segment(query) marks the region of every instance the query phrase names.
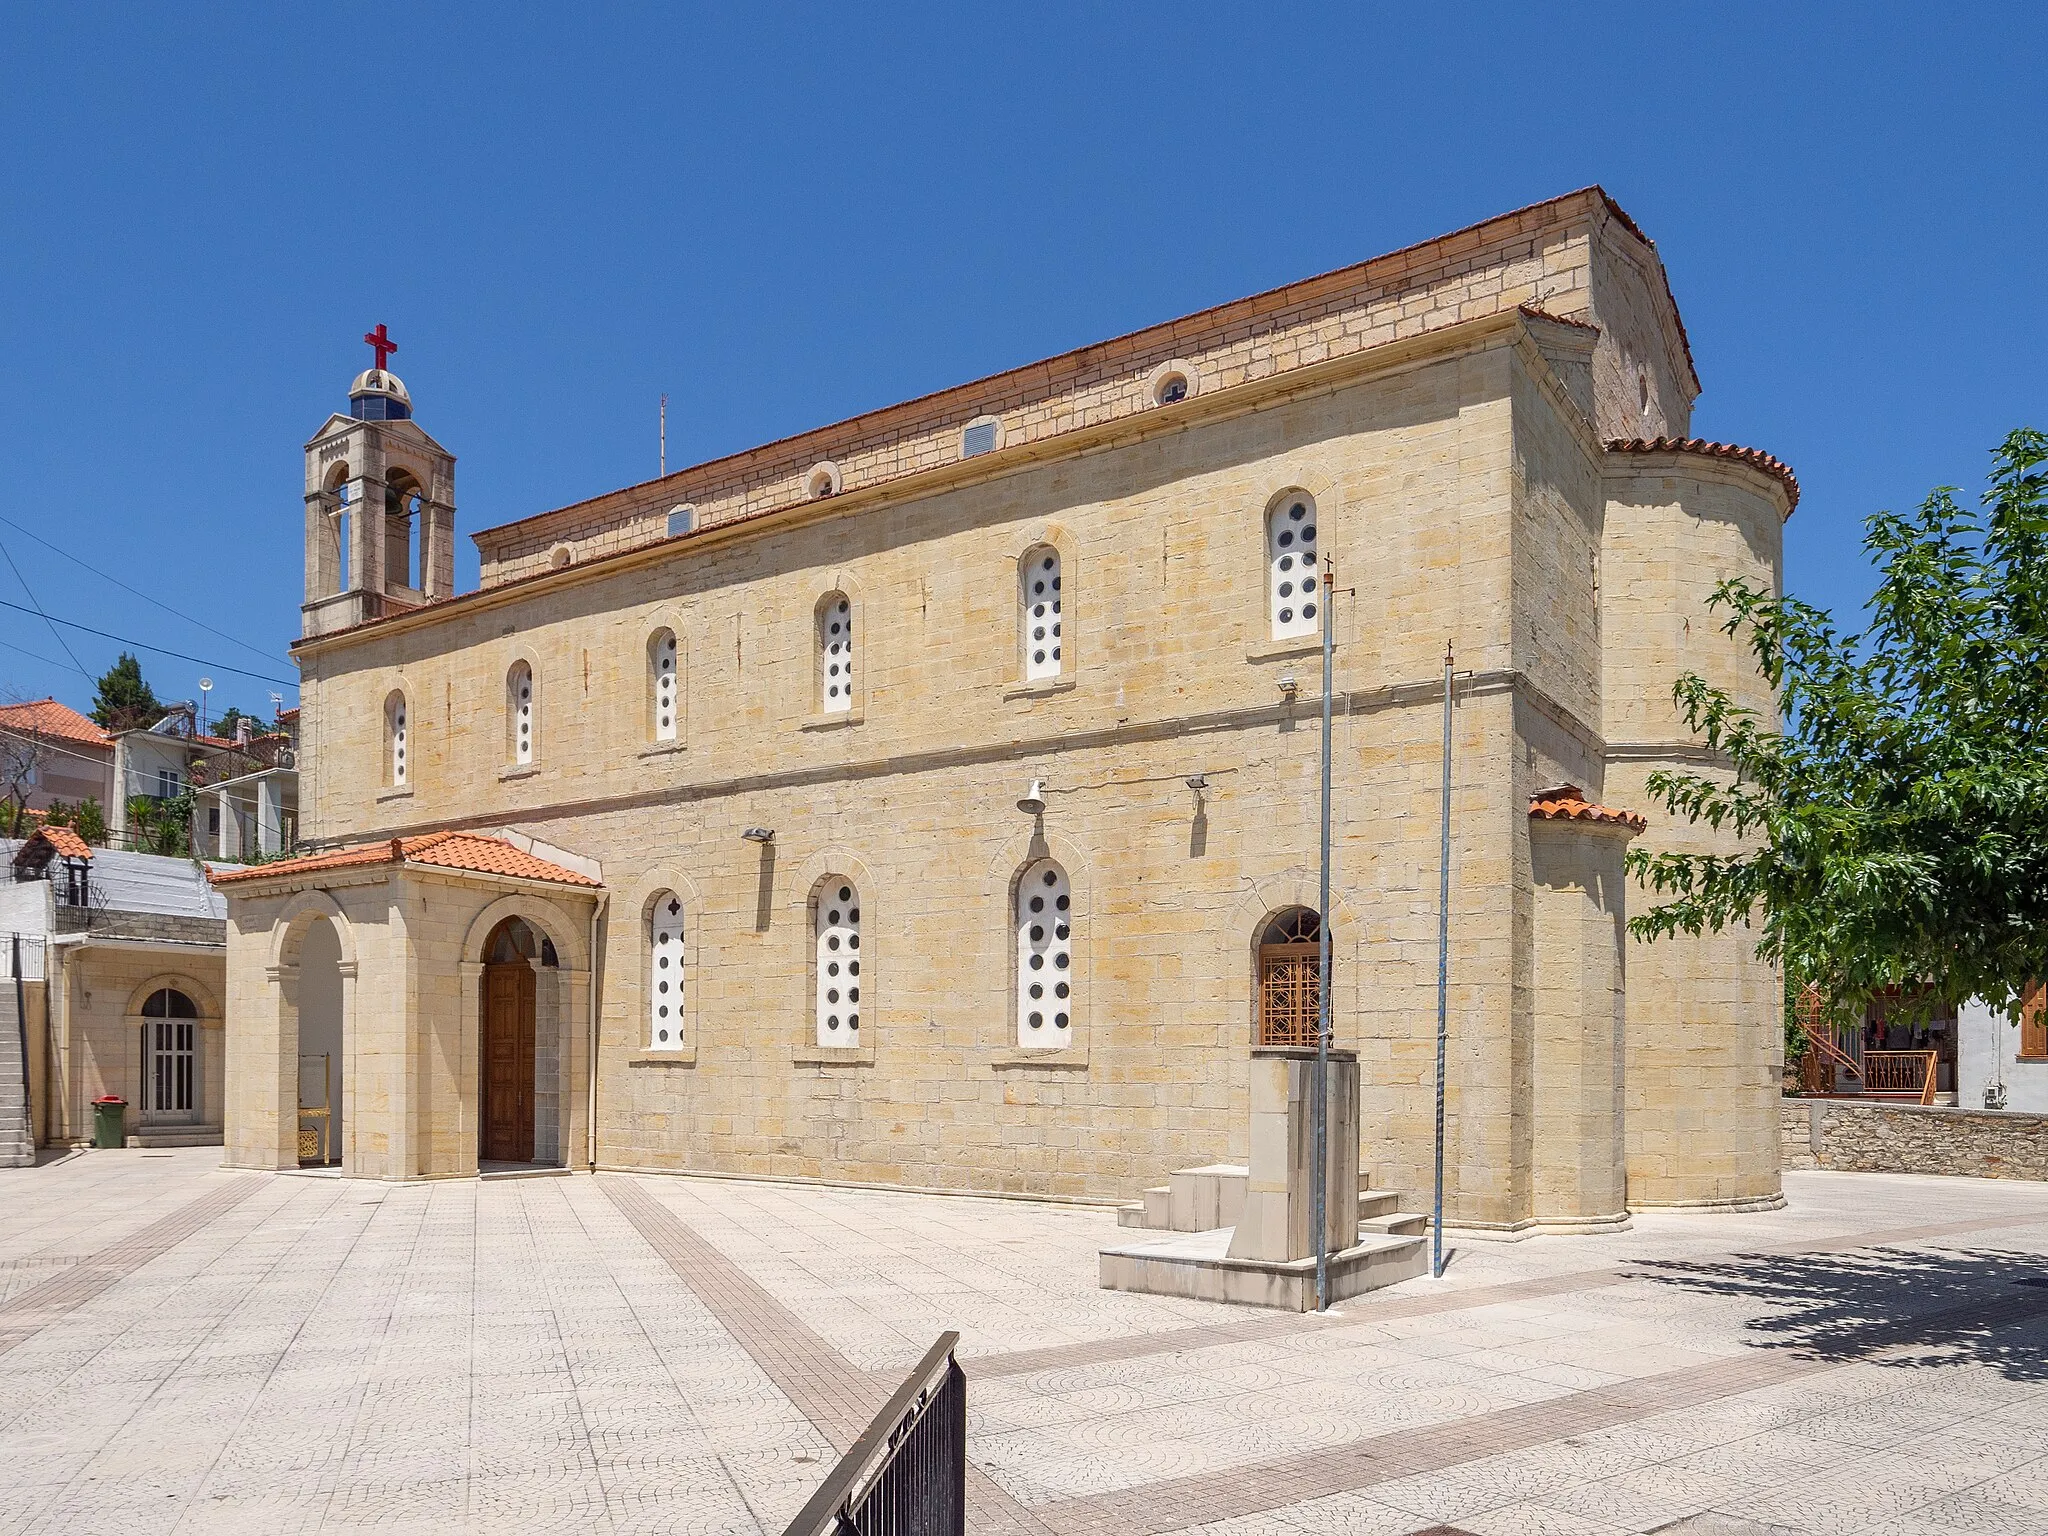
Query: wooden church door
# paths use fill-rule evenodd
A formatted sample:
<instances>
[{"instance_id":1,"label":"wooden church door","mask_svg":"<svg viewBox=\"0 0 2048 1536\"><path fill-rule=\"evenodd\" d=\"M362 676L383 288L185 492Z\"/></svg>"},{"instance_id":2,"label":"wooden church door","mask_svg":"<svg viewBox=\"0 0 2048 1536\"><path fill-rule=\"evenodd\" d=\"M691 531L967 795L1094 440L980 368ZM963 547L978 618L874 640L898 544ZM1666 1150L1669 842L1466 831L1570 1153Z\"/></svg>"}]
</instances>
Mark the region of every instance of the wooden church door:
<instances>
[{"instance_id":1,"label":"wooden church door","mask_svg":"<svg viewBox=\"0 0 2048 1536\"><path fill-rule=\"evenodd\" d=\"M479 1156L481 1161L531 1162L534 1152L535 971L527 961L519 960L485 966L485 999L481 1057L482 1099Z\"/></svg>"}]
</instances>

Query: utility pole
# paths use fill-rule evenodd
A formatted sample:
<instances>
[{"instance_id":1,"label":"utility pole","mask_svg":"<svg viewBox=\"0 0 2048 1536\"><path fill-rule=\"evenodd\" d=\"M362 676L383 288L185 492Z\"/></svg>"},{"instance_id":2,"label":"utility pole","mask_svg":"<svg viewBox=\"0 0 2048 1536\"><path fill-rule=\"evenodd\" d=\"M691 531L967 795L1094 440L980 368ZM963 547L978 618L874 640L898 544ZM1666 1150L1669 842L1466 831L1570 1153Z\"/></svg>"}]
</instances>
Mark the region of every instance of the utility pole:
<instances>
[{"instance_id":1,"label":"utility pole","mask_svg":"<svg viewBox=\"0 0 2048 1536\"><path fill-rule=\"evenodd\" d=\"M1334 563L1326 555L1323 564L1322 652L1319 937L1317 1064L1312 1093L1312 1218L1315 1236L1317 1310L1328 1310L1327 1189L1328 1168L1327 1079L1331 1038L1331 958L1332 724L1334 619Z\"/></svg>"},{"instance_id":2,"label":"utility pole","mask_svg":"<svg viewBox=\"0 0 2048 1536\"><path fill-rule=\"evenodd\" d=\"M666 413L667 397L665 393L660 396L659 421L659 472L663 478L666 474Z\"/></svg>"},{"instance_id":3,"label":"utility pole","mask_svg":"<svg viewBox=\"0 0 2048 1536\"><path fill-rule=\"evenodd\" d=\"M1451 642L1447 641L1443 675L1442 770L1440 804L1440 862L1435 1093L1434 1198L1432 1221L1432 1278L1440 1278L1443 1271L1443 1251L1446 1051L1448 990L1448 906L1450 891L1451 760L1453 729L1454 656Z\"/></svg>"}]
</instances>

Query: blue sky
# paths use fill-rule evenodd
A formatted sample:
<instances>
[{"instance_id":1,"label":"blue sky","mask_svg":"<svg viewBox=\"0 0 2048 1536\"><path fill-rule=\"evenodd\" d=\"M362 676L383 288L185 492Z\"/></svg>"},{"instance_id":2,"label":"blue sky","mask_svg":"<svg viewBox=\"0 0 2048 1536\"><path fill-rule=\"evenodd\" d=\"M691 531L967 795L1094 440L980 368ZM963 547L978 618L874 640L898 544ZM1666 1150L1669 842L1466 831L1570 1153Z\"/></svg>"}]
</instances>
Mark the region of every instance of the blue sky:
<instances>
[{"instance_id":1,"label":"blue sky","mask_svg":"<svg viewBox=\"0 0 2048 1536\"><path fill-rule=\"evenodd\" d=\"M2042 7L989 7L95 6L11 7L0 117L8 365L0 368L0 515L255 649L240 647L91 576L3 524L0 541L51 613L196 658L141 654L160 695L184 698L210 672L213 708L265 709L273 685L225 666L287 678L301 592L301 447L368 359L360 334L387 322L423 425L458 455L458 530L468 532L653 475L658 395L668 392L674 468L1370 256L1593 181L1603 184L1660 244L1704 380L1695 431L1771 450L1795 465L1805 497L1788 530L1788 586L1842 612L1867 598L1860 520L1950 481L1980 487L1989 449L2012 425L2048 426ZM51 632L35 616L0 607L0 688L88 701ZM96 675L120 647L67 630L79 663ZM475 551L460 537L459 584L474 585ZM0 564L0 601L23 603L21 584Z\"/></svg>"}]
</instances>

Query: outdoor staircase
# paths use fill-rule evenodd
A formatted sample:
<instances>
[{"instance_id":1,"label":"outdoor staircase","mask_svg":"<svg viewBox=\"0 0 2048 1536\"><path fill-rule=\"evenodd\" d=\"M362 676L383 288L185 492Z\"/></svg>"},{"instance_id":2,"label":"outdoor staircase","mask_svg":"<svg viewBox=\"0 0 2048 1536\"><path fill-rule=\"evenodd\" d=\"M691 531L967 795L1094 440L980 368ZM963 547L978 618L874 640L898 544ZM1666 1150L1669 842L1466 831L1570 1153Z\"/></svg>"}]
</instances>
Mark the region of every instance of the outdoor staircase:
<instances>
[{"instance_id":1,"label":"outdoor staircase","mask_svg":"<svg viewBox=\"0 0 2048 1536\"><path fill-rule=\"evenodd\" d=\"M17 982L0 977L0 1167L31 1167L36 1159L28 1086L28 1065L18 1004Z\"/></svg>"},{"instance_id":2,"label":"outdoor staircase","mask_svg":"<svg viewBox=\"0 0 2048 1536\"><path fill-rule=\"evenodd\" d=\"M1249 1169L1244 1165L1216 1164L1180 1170L1170 1174L1168 1184L1143 1190L1141 1199L1118 1207L1119 1227L1197 1233L1235 1225L1243 1208ZM1372 1234L1417 1238L1427 1230L1427 1215L1400 1212L1398 1194L1368 1189L1362 1176L1358 1198L1361 1236Z\"/></svg>"}]
</instances>

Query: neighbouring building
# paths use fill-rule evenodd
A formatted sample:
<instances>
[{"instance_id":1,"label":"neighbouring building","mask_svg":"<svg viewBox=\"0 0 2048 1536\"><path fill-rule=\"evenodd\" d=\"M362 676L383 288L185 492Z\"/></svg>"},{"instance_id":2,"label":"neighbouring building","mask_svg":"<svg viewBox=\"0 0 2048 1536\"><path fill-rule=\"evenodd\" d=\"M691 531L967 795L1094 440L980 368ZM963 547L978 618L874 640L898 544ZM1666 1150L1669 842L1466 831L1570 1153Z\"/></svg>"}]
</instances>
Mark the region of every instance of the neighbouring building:
<instances>
[{"instance_id":1,"label":"neighbouring building","mask_svg":"<svg viewBox=\"0 0 2048 1536\"><path fill-rule=\"evenodd\" d=\"M1975 1000L1959 1010L1955 1029L1957 1068L1957 1101L1962 1107L2013 1110L2048 1115L2048 1014L2042 987L2037 984L2027 993L2019 1019L2010 1019Z\"/></svg>"},{"instance_id":2,"label":"neighbouring building","mask_svg":"<svg viewBox=\"0 0 2048 1536\"><path fill-rule=\"evenodd\" d=\"M35 1145L63 1145L91 1138L93 1100L109 1094L125 1099L129 1138L145 1146L221 1143L227 1068L222 1024L226 965L225 902L192 859L89 847L69 828L42 828L24 840L0 842L9 878L0 887L0 938L12 977L18 950L20 983L0 1003L14 1041L0 1041L0 1142L5 1142L7 1111L18 1102Z\"/></svg>"},{"instance_id":3,"label":"neighbouring building","mask_svg":"<svg viewBox=\"0 0 2048 1536\"><path fill-rule=\"evenodd\" d=\"M1308 1041L1327 984L1337 1040L1362 1062L1361 1168L1377 1187L1418 1195L1431 1180L1443 659L1455 661L1448 1195L1454 1225L1498 1233L1614 1229L1642 1206L1750 1207L1777 1202L1782 983L1740 933L1639 947L1627 939L1626 846L1728 848L1704 828L1642 820L1650 772L1710 762L1670 698L1678 673L1697 670L1770 718L1772 695L1705 603L1724 577L1776 586L1797 482L1767 453L1694 439L1695 364L1655 246L1595 187L1386 256L479 533L480 590L453 590L454 457L421 427L384 351L305 447L301 857L214 877L228 904L228 1161L273 1169L320 1156L307 1058L333 1063L342 1168L375 1179L463 1177L492 1161L728 1173L1118 1199L1195 1162L1244 1159L1250 1051ZM1321 645L1335 638L1333 901L1317 911Z\"/></svg>"},{"instance_id":4,"label":"neighbouring building","mask_svg":"<svg viewBox=\"0 0 2048 1536\"><path fill-rule=\"evenodd\" d=\"M113 799L114 739L93 720L52 697L0 707L0 736L8 737L8 760L23 772L24 808L40 813L56 803L74 806L86 800L96 800L105 811Z\"/></svg>"}]
</instances>

